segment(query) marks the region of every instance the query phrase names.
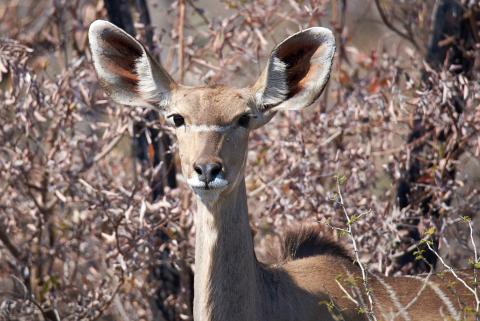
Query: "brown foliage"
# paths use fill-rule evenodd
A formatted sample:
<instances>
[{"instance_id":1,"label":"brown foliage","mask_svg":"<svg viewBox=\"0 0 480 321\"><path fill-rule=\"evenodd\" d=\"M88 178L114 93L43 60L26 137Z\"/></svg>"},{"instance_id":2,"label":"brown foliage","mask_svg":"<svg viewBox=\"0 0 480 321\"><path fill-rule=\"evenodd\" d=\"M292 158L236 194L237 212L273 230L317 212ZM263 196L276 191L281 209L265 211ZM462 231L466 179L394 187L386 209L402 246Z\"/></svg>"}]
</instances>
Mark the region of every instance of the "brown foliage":
<instances>
[{"instance_id":1,"label":"brown foliage","mask_svg":"<svg viewBox=\"0 0 480 321\"><path fill-rule=\"evenodd\" d=\"M186 1L185 24L176 23L170 30L156 29L157 51L167 69L178 75L184 75L187 83L224 83L237 86L251 84L274 43L301 27L317 25L330 26L337 32L339 51L327 94L307 112L278 114L273 122L252 134L247 181L253 228L257 234L259 256L263 256L264 240L274 240L288 225L305 221L340 226L345 224L335 191L338 177L344 177L343 195L353 217L359 217L354 229L362 260L370 269L384 273L411 272L412 264L397 261L405 253L403 238L414 245L408 229L413 227L421 233L435 226L441 239L444 230L465 215L472 216L479 211L478 172L467 170L461 160L477 163L480 156L480 87L478 79L431 69L422 62L423 53L404 43L392 51L394 37L379 43L378 49L364 52L352 44L340 1L271 1L262 2L224 1L225 14L213 17L195 1ZM86 31L93 19L106 17L100 0L63 1L20 1L0 4L0 66L0 320L153 320L155 313L155 291L164 284L151 273L159 264L168 264L180 272L180 298L170 297L166 304L176 311L179 319L190 319L190 295L187 268L193 264L192 196L184 184L153 204L150 200L150 182L160 168L153 168L143 172L130 155L130 120L142 120L144 111L121 108L108 100L100 88L89 60ZM409 168L412 154L420 143L429 145L418 156L423 165L408 207L398 210L395 188L403 172ZM175 48L179 41L178 25L185 25L182 63L178 62ZM405 14L415 21L420 19L415 12L397 8L394 15ZM164 15L174 17L178 9L175 1ZM408 135L420 123L423 131L407 141ZM416 35L416 43L425 43L426 35ZM461 173L455 176L449 175L453 166ZM160 229L169 239L157 236ZM474 174L478 185L469 183ZM162 128L161 121L149 125ZM428 198L428 208L421 207ZM332 230L335 238L343 237Z\"/></svg>"}]
</instances>

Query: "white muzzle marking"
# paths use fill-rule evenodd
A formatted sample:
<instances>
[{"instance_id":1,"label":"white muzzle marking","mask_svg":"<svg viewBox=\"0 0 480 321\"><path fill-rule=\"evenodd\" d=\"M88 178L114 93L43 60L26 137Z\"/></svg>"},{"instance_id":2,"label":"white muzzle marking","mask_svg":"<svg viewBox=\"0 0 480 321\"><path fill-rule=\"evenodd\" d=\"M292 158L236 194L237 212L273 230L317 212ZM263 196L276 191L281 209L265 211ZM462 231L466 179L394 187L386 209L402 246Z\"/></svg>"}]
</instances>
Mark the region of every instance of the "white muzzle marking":
<instances>
[{"instance_id":1,"label":"white muzzle marking","mask_svg":"<svg viewBox=\"0 0 480 321\"><path fill-rule=\"evenodd\" d=\"M228 185L228 181L220 177L215 177L215 179L207 184L204 182L199 180L197 176L187 179L187 183L194 189L209 190L216 190L221 189L227 186Z\"/></svg>"}]
</instances>

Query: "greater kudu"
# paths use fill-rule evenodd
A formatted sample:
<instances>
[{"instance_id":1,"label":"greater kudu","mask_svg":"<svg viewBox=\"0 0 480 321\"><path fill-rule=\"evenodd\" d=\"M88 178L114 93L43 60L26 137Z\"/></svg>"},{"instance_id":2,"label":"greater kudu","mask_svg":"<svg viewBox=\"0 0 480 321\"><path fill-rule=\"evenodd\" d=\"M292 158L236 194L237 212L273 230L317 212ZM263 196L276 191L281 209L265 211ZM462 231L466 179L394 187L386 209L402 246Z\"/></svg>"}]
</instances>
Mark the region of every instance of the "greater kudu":
<instances>
[{"instance_id":1,"label":"greater kudu","mask_svg":"<svg viewBox=\"0 0 480 321\"><path fill-rule=\"evenodd\" d=\"M249 132L268 122L278 111L304 108L312 104L320 95L328 81L335 50L335 39L330 30L319 27L306 29L289 37L274 48L265 69L255 84L246 88L233 88L225 86L189 87L176 83L160 64L156 62L141 44L122 30L106 21L96 21L90 26L89 37L94 65L102 86L114 101L124 105L149 107L161 111L175 129L183 173L197 197L194 297L194 320L199 321L282 321L367 320L367 314L359 310L359 305L368 306L367 300L372 297L373 311L377 320L460 320L466 317L464 306L474 304L473 295L450 275L433 275L426 281L416 277L395 277L369 276L369 292L363 288L358 267L337 245L322 241L309 230L290 237L288 260L273 266L267 266L257 261L249 225L245 181L245 170Z\"/></svg>"}]
</instances>

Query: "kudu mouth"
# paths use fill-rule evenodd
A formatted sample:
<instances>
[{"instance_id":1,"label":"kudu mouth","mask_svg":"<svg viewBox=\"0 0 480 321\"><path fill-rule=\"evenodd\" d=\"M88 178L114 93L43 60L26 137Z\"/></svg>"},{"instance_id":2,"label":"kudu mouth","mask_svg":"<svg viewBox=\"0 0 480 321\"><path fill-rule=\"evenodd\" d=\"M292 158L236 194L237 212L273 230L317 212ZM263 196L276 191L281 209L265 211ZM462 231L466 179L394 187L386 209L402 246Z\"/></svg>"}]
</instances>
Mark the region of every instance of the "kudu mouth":
<instances>
[{"instance_id":1,"label":"kudu mouth","mask_svg":"<svg viewBox=\"0 0 480 321\"><path fill-rule=\"evenodd\" d=\"M224 166L222 160L215 157L209 157L203 155L196 160L193 164L194 173L192 173L192 177L187 180L188 184L195 190L219 190L224 188L228 185L228 181L224 177Z\"/></svg>"},{"instance_id":2,"label":"kudu mouth","mask_svg":"<svg viewBox=\"0 0 480 321\"><path fill-rule=\"evenodd\" d=\"M202 191L217 191L222 190L228 186L228 181L222 177L218 176L213 179L213 180L208 182L202 181L197 177L195 176L193 177L188 179L187 182L191 188L195 191L195 190Z\"/></svg>"}]
</instances>

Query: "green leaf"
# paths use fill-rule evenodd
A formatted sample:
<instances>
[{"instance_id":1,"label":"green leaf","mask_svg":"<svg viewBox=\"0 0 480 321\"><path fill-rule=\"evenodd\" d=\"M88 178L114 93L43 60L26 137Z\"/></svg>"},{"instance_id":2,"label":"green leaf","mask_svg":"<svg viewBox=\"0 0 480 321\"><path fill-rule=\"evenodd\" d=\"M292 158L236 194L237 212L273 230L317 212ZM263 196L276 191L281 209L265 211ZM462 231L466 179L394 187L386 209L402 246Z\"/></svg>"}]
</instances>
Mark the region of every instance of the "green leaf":
<instances>
[{"instance_id":1,"label":"green leaf","mask_svg":"<svg viewBox=\"0 0 480 321\"><path fill-rule=\"evenodd\" d=\"M434 235L436 231L436 228L435 227L431 227L425 231L425 235L430 236Z\"/></svg>"},{"instance_id":2,"label":"green leaf","mask_svg":"<svg viewBox=\"0 0 480 321\"><path fill-rule=\"evenodd\" d=\"M347 180L346 176L342 175L336 175L335 177L337 181L338 186L339 185L343 185L346 181Z\"/></svg>"},{"instance_id":3,"label":"green leaf","mask_svg":"<svg viewBox=\"0 0 480 321\"><path fill-rule=\"evenodd\" d=\"M422 249L418 249L418 250L413 252L416 261L424 259L423 253L426 251Z\"/></svg>"},{"instance_id":4,"label":"green leaf","mask_svg":"<svg viewBox=\"0 0 480 321\"><path fill-rule=\"evenodd\" d=\"M352 215L347 223L348 225L352 225L358 221L360 217L361 216L356 215Z\"/></svg>"}]
</instances>

